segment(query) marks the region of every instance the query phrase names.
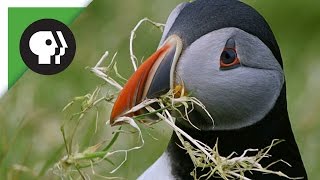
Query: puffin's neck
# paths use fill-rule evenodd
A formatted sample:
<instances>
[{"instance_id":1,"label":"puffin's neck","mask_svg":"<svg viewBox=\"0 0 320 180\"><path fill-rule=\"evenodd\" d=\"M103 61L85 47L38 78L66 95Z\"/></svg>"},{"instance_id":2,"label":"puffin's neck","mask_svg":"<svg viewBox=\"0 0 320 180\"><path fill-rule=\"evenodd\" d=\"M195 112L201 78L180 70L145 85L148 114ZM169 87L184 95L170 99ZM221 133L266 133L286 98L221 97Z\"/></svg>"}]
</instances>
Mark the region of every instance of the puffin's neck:
<instances>
[{"instance_id":1,"label":"puffin's neck","mask_svg":"<svg viewBox=\"0 0 320 180\"><path fill-rule=\"evenodd\" d=\"M234 152L241 155L246 149L253 148L262 149L270 145L274 139L280 139L285 141L273 147L270 152L272 157L262 161L261 162L263 166L267 166L272 162L282 159L293 166L289 167L283 163L276 164L270 168L273 170L281 171L291 177L307 177L294 136L292 132L287 110L285 91L284 87L274 107L264 119L253 125L242 129L223 131L200 131L180 126L182 129L194 138L203 142L212 147L215 145L217 138L218 140L219 153L223 156L227 156ZM174 133L168 146L167 152L170 158L172 173L177 179L191 179L190 173L194 168L189 156L184 150L177 146L177 144L181 144L178 138ZM267 175L260 176L262 175L259 173L254 173L252 176L253 179L283 179L277 176ZM197 176L201 175L201 171L199 171ZM252 177L249 173L247 176Z\"/></svg>"}]
</instances>

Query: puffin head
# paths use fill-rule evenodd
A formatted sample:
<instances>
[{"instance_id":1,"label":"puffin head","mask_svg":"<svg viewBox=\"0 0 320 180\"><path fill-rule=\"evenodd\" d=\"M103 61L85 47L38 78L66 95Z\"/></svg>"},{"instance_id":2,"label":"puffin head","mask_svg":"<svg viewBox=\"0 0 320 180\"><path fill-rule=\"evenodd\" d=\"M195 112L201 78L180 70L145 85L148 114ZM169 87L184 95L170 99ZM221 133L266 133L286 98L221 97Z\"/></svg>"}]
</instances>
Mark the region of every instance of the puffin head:
<instances>
[{"instance_id":1,"label":"puffin head","mask_svg":"<svg viewBox=\"0 0 320 180\"><path fill-rule=\"evenodd\" d=\"M214 124L202 109L196 106L190 115L192 123L202 130L227 130L238 129L252 125L262 120L275 105L284 87L285 82L280 51L274 36L268 24L260 14L248 5L236 0L199 0L189 3L183 3L177 6L170 15L167 21L164 32L157 51L141 65L128 81L119 95L114 105L111 115L111 122L121 115L131 116L135 114L123 114L144 99L159 97L183 82L186 91L198 99L204 104L214 120ZM186 126L190 125L178 119L179 124Z\"/></svg>"}]
</instances>

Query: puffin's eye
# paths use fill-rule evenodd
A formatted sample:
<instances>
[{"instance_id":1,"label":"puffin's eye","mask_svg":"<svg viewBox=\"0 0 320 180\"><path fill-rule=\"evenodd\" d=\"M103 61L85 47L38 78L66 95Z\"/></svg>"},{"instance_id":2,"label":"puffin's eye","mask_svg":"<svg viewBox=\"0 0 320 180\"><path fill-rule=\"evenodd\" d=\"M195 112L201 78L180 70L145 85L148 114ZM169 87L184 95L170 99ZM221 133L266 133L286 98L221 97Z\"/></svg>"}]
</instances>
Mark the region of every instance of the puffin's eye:
<instances>
[{"instance_id":1,"label":"puffin's eye","mask_svg":"<svg viewBox=\"0 0 320 180\"><path fill-rule=\"evenodd\" d=\"M238 59L235 47L235 41L233 39L229 39L227 42L223 51L220 58L220 68L223 69L228 69L237 67L240 63L239 59Z\"/></svg>"}]
</instances>

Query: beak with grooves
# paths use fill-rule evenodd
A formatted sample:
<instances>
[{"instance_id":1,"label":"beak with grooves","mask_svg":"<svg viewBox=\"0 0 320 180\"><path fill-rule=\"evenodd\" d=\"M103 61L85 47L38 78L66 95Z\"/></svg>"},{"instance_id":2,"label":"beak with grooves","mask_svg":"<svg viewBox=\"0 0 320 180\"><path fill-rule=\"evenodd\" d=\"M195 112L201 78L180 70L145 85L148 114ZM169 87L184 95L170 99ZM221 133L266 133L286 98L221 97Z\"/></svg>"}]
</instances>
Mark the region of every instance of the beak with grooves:
<instances>
[{"instance_id":1,"label":"beak with grooves","mask_svg":"<svg viewBox=\"0 0 320 180\"><path fill-rule=\"evenodd\" d=\"M119 95L115 102L111 113L110 122L111 125L119 125L118 123L114 123L116 119L122 116L133 117L131 116L139 115L139 112L127 113L130 109L137 105L147 98L155 98L160 96L168 92L173 86L173 79L175 71L175 67L180 56L182 48L182 43L180 38L176 35L171 35L160 48L145 61L129 79L119 94Z\"/></svg>"}]
</instances>

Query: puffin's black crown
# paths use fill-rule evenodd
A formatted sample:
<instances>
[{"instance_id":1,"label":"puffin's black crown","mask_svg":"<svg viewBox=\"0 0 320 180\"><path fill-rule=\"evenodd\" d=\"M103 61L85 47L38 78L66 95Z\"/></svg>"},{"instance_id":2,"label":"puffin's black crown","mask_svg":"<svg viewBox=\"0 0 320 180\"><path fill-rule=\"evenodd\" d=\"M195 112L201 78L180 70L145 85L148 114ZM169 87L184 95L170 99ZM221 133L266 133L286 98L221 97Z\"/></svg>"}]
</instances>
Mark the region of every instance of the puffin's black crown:
<instances>
[{"instance_id":1,"label":"puffin's black crown","mask_svg":"<svg viewBox=\"0 0 320 180\"><path fill-rule=\"evenodd\" d=\"M197 0L187 4L182 10L176 19L174 23L167 36L174 34L179 35L182 39L184 43L184 48L185 48L202 36L208 33L222 28L233 27L238 28L259 38L263 43L267 45L281 65L282 67L282 60L279 48L273 33L271 29L265 19L254 9L248 5L236 0Z\"/></svg>"}]
</instances>

